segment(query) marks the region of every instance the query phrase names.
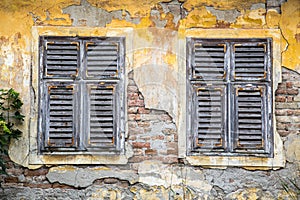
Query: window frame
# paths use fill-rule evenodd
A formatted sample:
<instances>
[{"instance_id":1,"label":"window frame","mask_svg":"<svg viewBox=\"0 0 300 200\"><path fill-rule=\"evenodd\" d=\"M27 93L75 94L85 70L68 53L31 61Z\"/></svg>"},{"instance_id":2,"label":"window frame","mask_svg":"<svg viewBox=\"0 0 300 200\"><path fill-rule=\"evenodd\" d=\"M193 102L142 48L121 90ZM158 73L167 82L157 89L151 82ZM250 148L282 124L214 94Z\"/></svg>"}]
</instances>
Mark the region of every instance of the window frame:
<instances>
[{"instance_id":1,"label":"window frame","mask_svg":"<svg viewBox=\"0 0 300 200\"><path fill-rule=\"evenodd\" d=\"M39 67L40 60L39 53L39 40L40 36L80 37L84 37L88 38L99 37L109 37L126 38L124 48L125 53L124 64L124 68L126 71L130 71L133 59L132 53L133 43L133 28L102 28L82 27L40 26L34 26L32 29L32 63L31 90L32 100L31 115L29 123L29 147L28 166L34 168L41 165L47 164L51 165L62 164L116 164L116 165L128 163L128 159L133 156L133 153L131 145L127 143L126 139L128 136L128 130L126 122L127 116L127 106L126 102L127 91L125 90L128 79L126 74L124 74L124 92L121 93L124 104L124 115L120 122L120 126L124 127L123 131L120 135L120 141L125 141L120 145L122 149L120 152L112 154L106 154L102 152L86 152L80 151L73 153L66 154L65 152L55 152L40 153L40 143L38 143L39 117L38 119L39 107L39 98L40 94L39 83L39 78L40 74Z\"/></svg>"},{"instance_id":2,"label":"window frame","mask_svg":"<svg viewBox=\"0 0 300 200\"><path fill-rule=\"evenodd\" d=\"M211 39L192 37L188 37L186 42L187 54L187 61L186 65L187 77L187 89L188 95L187 106L191 111L187 116L187 123L190 128L187 140L188 151L187 155L214 155L219 156L223 155L228 156L252 156L273 157L273 135L272 128L273 124L272 115L272 105L269 106L269 102L272 103L272 95L269 94L272 89L272 80L269 78L272 71L272 58L271 54L272 48L272 38L237 38ZM244 135L248 139L240 140L248 144L248 148L238 145L240 142L238 119L238 91L243 90L251 92L249 88L265 88L264 93L260 92L261 107L265 109L260 113L261 127L261 147L254 147L251 144L259 141L259 139L253 140L248 136ZM263 70L263 74L260 68L250 72L245 77L236 78L236 64L235 60L236 46L244 48L250 47L246 50L252 51L251 48L255 48L255 56L253 60L258 60L257 56L265 55L263 61L259 58L257 65L264 61ZM212 103L212 101L207 101L213 93L214 94L212 98L216 99L220 96L219 104L214 109L220 107L221 111L216 112L221 116L216 118L205 118L198 116L199 114L210 115L216 111L211 113L201 112L200 109L209 109L201 106ZM197 70L196 64L201 64L211 66L208 69L204 68ZM206 93L211 95L202 97L197 94L201 91L207 91ZM218 123L218 120L222 120L219 123L220 127L216 130L216 125L210 125L214 120L213 124ZM201 102L196 101L197 95L201 100ZM215 95L219 89L221 95ZM259 51L258 50L261 46L265 47ZM199 123L206 126L201 128ZM217 139L219 142L212 145ZM257 75L261 75L260 77L256 78ZM199 59L204 62L198 61ZM220 134L216 133L220 131Z\"/></svg>"},{"instance_id":3,"label":"window frame","mask_svg":"<svg viewBox=\"0 0 300 200\"><path fill-rule=\"evenodd\" d=\"M40 72L39 81L40 87L39 98L40 102L39 115L39 131L38 129L40 148L40 153L45 154L49 153L53 154L57 153L72 154L117 154L122 153L124 146L124 137L121 136L124 134L124 128L119 120L124 119L125 108L124 93L124 81L125 67L124 59L125 53L124 49L125 41L125 37L82 37L40 36ZM113 145L103 144L102 147L94 147L90 144L92 141L90 137L90 130L88 124L91 119L89 114L91 110L87 109L91 97L87 88L92 85L98 87L113 87L112 102L113 100L112 108L113 122L112 141ZM56 145L50 144L50 136L57 133L50 133L50 109L50 90L54 90L55 87L59 87L61 84L73 86L73 104L72 137L72 145ZM102 44L107 45L116 45L117 69L112 75L99 74L99 73L88 76L89 72L88 59L88 46L97 45L99 48ZM62 48L71 48L68 46L76 44L76 50L72 50L77 53L77 64L73 72L65 71L56 69L51 73L51 69L53 64L48 66L48 62L53 63L52 59L53 55L49 54L50 60L48 61L47 48L51 45L60 45L63 44ZM74 60L64 60L64 55L59 55L55 54L56 59L63 59L63 61L59 60L56 62L66 62L70 63ZM68 55L66 59L75 59ZM120 115L115 115L117 111ZM66 134L60 134L61 137ZM60 139L52 139L57 141ZM53 84L50 86L46 85Z\"/></svg>"}]
</instances>

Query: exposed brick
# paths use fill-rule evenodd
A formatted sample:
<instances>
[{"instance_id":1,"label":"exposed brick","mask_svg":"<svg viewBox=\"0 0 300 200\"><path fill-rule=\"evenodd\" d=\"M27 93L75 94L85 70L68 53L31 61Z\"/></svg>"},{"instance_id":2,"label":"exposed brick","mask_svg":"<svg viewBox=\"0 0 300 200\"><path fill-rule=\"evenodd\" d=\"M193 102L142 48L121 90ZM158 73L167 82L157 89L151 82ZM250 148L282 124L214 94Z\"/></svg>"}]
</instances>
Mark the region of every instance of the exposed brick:
<instances>
[{"instance_id":1,"label":"exposed brick","mask_svg":"<svg viewBox=\"0 0 300 200\"><path fill-rule=\"evenodd\" d=\"M21 168L8 168L10 169L6 169L6 172L10 175L18 176L22 174L23 174L24 170Z\"/></svg>"},{"instance_id":2,"label":"exposed brick","mask_svg":"<svg viewBox=\"0 0 300 200\"><path fill-rule=\"evenodd\" d=\"M18 177L10 176L6 177L4 178L6 179L4 179L6 183L18 183Z\"/></svg>"},{"instance_id":3,"label":"exposed brick","mask_svg":"<svg viewBox=\"0 0 300 200\"><path fill-rule=\"evenodd\" d=\"M35 188L47 189L52 187L52 184L46 183L39 184L29 183L24 183L25 188L26 187Z\"/></svg>"},{"instance_id":4,"label":"exposed brick","mask_svg":"<svg viewBox=\"0 0 300 200\"><path fill-rule=\"evenodd\" d=\"M292 88L293 86L293 82L286 82L286 87L288 88Z\"/></svg>"},{"instance_id":5,"label":"exposed brick","mask_svg":"<svg viewBox=\"0 0 300 200\"><path fill-rule=\"evenodd\" d=\"M138 92L138 87L135 85L131 85L127 86L127 89L128 93L133 92Z\"/></svg>"},{"instance_id":6,"label":"exposed brick","mask_svg":"<svg viewBox=\"0 0 300 200\"><path fill-rule=\"evenodd\" d=\"M150 138L153 140L163 140L166 138L162 135L155 135Z\"/></svg>"},{"instance_id":7,"label":"exposed brick","mask_svg":"<svg viewBox=\"0 0 300 200\"><path fill-rule=\"evenodd\" d=\"M276 102L285 102L286 101L286 97L284 96L276 96L275 99Z\"/></svg>"},{"instance_id":8,"label":"exposed brick","mask_svg":"<svg viewBox=\"0 0 300 200\"><path fill-rule=\"evenodd\" d=\"M146 151L145 149L145 154L148 155L157 155L157 150L151 149L147 149Z\"/></svg>"},{"instance_id":9,"label":"exposed brick","mask_svg":"<svg viewBox=\"0 0 300 200\"><path fill-rule=\"evenodd\" d=\"M131 121L129 120L133 121L137 121L142 119L141 118L140 114L128 114L128 120Z\"/></svg>"},{"instance_id":10,"label":"exposed brick","mask_svg":"<svg viewBox=\"0 0 300 200\"><path fill-rule=\"evenodd\" d=\"M150 148L150 143L148 142L143 143L145 142L133 142L132 144L134 148Z\"/></svg>"},{"instance_id":11,"label":"exposed brick","mask_svg":"<svg viewBox=\"0 0 300 200\"><path fill-rule=\"evenodd\" d=\"M138 111L138 107L129 107L127 111L129 114L136 114Z\"/></svg>"},{"instance_id":12,"label":"exposed brick","mask_svg":"<svg viewBox=\"0 0 300 200\"><path fill-rule=\"evenodd\" d=\"M143 161L152 159L152 157L146 156L133 156L135 157L131 157L129 160L130 163L134 163L143 162Z\"/></svg>"},{"instance_id":13,"label":"exposed brick","mask_svg":"<svg viewBox=\"0 0 300 200\"><path fill-rule=\"evenodd\" d=\"M142 127L150 127L151 123L148 121L140 121L136 123L139 125L137 126Z\"/></svg>"},{"instance_id":14,"label":"exposed brick","mask_svg":"<svg viewBox=\"0 0 300 200\"><path fill-rule=\"evenodd\" d=\"M34 170L26 169L24 175L27 176L35 176L46 175L48 173L48 169L46 168L39 168L41 169Z\"/></svg>"},{"instance_id":15,"label":"exposed brick","mask_svg":"<svg viewBox=\"0 0 300 200\"><path fill-rule=\"evenodd\" d=\"M145 108L141 107L138 108L138 113L143 114L149 114L150 113L150 109Z\"/></svg>"},{"instance_id":16,"label":"exposed brick","mask_svg":"<svg viewBox=\"0 0 300 200\"><path fill-rule=\"evenodd\" d=\"M52 183L52 188L56 188L67 189L73 189L73 187L68 185L56 183L54 183L53 185Z\"/></svg>"},{"instance_id":17,"label":"exposed brick","mask_svg":"<svg viewBox=\"0 0 300 200\"><path fill-rule=\"evenodd\" d=\"M292 95L298 95L299 94L299 90L297 89L288 89L286 90L287 94Z\"/></svg>"}]
</instances>

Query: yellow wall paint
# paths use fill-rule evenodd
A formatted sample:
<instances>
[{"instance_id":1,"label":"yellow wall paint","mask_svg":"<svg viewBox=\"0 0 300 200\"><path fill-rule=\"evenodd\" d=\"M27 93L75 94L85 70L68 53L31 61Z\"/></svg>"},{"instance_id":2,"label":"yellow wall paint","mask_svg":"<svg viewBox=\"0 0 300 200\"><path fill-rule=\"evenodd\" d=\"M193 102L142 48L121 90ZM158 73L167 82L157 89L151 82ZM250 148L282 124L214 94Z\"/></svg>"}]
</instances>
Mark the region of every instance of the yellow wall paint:
<instances>
[{"instance_id":1,"label":"yellow wall paint","mask_svg":"<svg viewBox=\"0 0 300 200\"><path fill-rule=\"evenodd\" d=\"M299 0L289 0L289 1L283 4L282 7L282 13L280 21L280 28L284 37L287 41L288 43L288 47L286 51L282 53L282 65L286 67L297 71L300 72L300 41L296 39L296 35L300 32L300 5Z\"/></svg>"}]
</instances>

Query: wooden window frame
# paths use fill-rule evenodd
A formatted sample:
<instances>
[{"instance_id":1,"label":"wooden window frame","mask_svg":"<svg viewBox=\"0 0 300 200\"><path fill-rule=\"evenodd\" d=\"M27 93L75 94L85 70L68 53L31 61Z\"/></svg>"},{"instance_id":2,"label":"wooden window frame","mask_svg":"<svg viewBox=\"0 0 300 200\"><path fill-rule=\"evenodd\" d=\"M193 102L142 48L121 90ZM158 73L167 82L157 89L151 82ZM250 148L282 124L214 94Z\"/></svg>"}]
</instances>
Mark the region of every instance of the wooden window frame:
<instances>
[{"instance_id":1,"label":"wooden window frame","mask_svg":"<svg viewBox=\"0 0 300 200\"><path fill-rule=\"evenodd\" d=\"M80 155L88 154L97 155L118 155L124 153L124 139L125 129L124 125L125 107L124 95L125 91L124 87L125 63L125 37L100 37L56 36L40 36L39 45L40 56L39 85L39 92L40 96L39 101L38 143L39 149L39 154ZM51 145L49 138L49 115L49 104L46 99L49 99L49 84L56 87L63 84L68 85L74 85L76 89L74 94L73 123L73 138L72 145L67 146L62 143L59 145ZM90 112L89 105L91 96L87 94L89 93L92 87L103 88L110 88L114 93L112 98L113 126L113 135L111 139L111 144L93 144L90 134L89 126L90 120ZM76 44L77 48L77 66L69 72L67 71L62 74L54 69L52 73L48 69L46 61L47 57L46 52L47 45L56 42ZM117 52L117 58L116 69L106 74L107 70L94 72L94 76L90 76L89 71L90 70L87 58L89 45L100 46L106 43L112 43L116 44ZM104 140L99 141L103 142Z\"/></svg>"},{"instance_id":2,"label":"wooden window frame","mask_svg":"<svg viewBox=\"0 0 300 200\"><path fill-rule=\"evenodd\" d=\"M187 78L187 127L190 127L190 131L187 135L187 156L195 156L199 155L212 156L240 156L273 157L273 119L272 78L272 38L247 38L213 39L188 37L186 42L187 52L186 70ZM252 87L266 88L262 94L262 105L264 108L262 112L262 134L261 138L263 147L259 149L241 148L238 144L237 123L237 119L236 115L237 111L237 96L235 95L238 87L245 89ZM199 121L196 116L197 112L195 106L199 105L196 101L197 92L202 90L213 89L218 89L224 88L223 98L221 107L225 108L225 113L222 117L222 121L220 134L219 143L209 148L204 148L197 146L197 138L200 136L197 130ZM245 71L240 71L241 77L237 77L235 73L235 64L234 60L235 56L235 46L247 46L256 43L260 43L264 44L265 53L264 60L264 73L258 74L258 77L247 77ZM220 47L214 51L221 52L222 47L224 51L224 60L223 70L216 77L212 69L204 69L199 72L205 75L200 77L195 68L194 64L195 52L195 45L200 45L204 43L218 44ZM257 72L249 72L256 76ZM219 148L221 144L222 148Z\"/></svg>"}]
</instances>

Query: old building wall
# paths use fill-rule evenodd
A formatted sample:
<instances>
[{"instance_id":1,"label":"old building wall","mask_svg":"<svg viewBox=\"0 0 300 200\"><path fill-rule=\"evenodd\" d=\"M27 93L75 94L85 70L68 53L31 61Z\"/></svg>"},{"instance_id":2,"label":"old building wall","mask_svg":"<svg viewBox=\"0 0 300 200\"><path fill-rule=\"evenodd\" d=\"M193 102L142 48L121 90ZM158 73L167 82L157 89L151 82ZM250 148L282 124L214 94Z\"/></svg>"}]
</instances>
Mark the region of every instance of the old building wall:
<instances>
[{"instance_id":1,"label":"old building wall","mask_svg":"<svg viewBox=\"0 0 300 200\"><path fill-rule=\"evenodd\" d=\"M203 1L190 0L182 1L161 0L141 1L126 0L122 1L77 0L37 1L12 0L0 2L0 86L6 88L14 87L20 93L24 104L23 108L26 118L22 126L23 137L13 142L10 149L7 170L9 176L1 176L1 188L0 199L179 199L288 199L297 191L287 180L294 180L299 186L300 155L299 148L300 136L300 41L299 37L300 17L300 0L258 0L244 1L240 0L220 1L215 0ZM177 81L185 78L179 64L185 64L185 56L179 41L186 30L196 29L204 29L249 30L249 36L255 37L255 29L269 30L279 29L281 36L281 57L273 58L283 67L275 72L275 111L277 131L283 144L284 166L275 169L256 167L252 168L232 167L224 167L213 168L190 165L187 161L179 156L178 139L181 132L179 128L183 121L179 118L181 101L178 97L178 89L183 86ZM43 28L49 33L57 34L60 26L65 28L60 31L63 36L67 27L92 28L132 28L132 51L127 53L128 60L127 79L127 134L126 142L133 152L127 164L121 165L33 165L29 163L30 141L36 138L30 138L30 123L34 117L37 91L32 87L33 71L37 68L35 58L34 35L32 29L35 25ZM284 180L289 183L291 195L282 188ZM93 36L97 36L97 31L93 31Z\"/></svg>"}]
</instances>

